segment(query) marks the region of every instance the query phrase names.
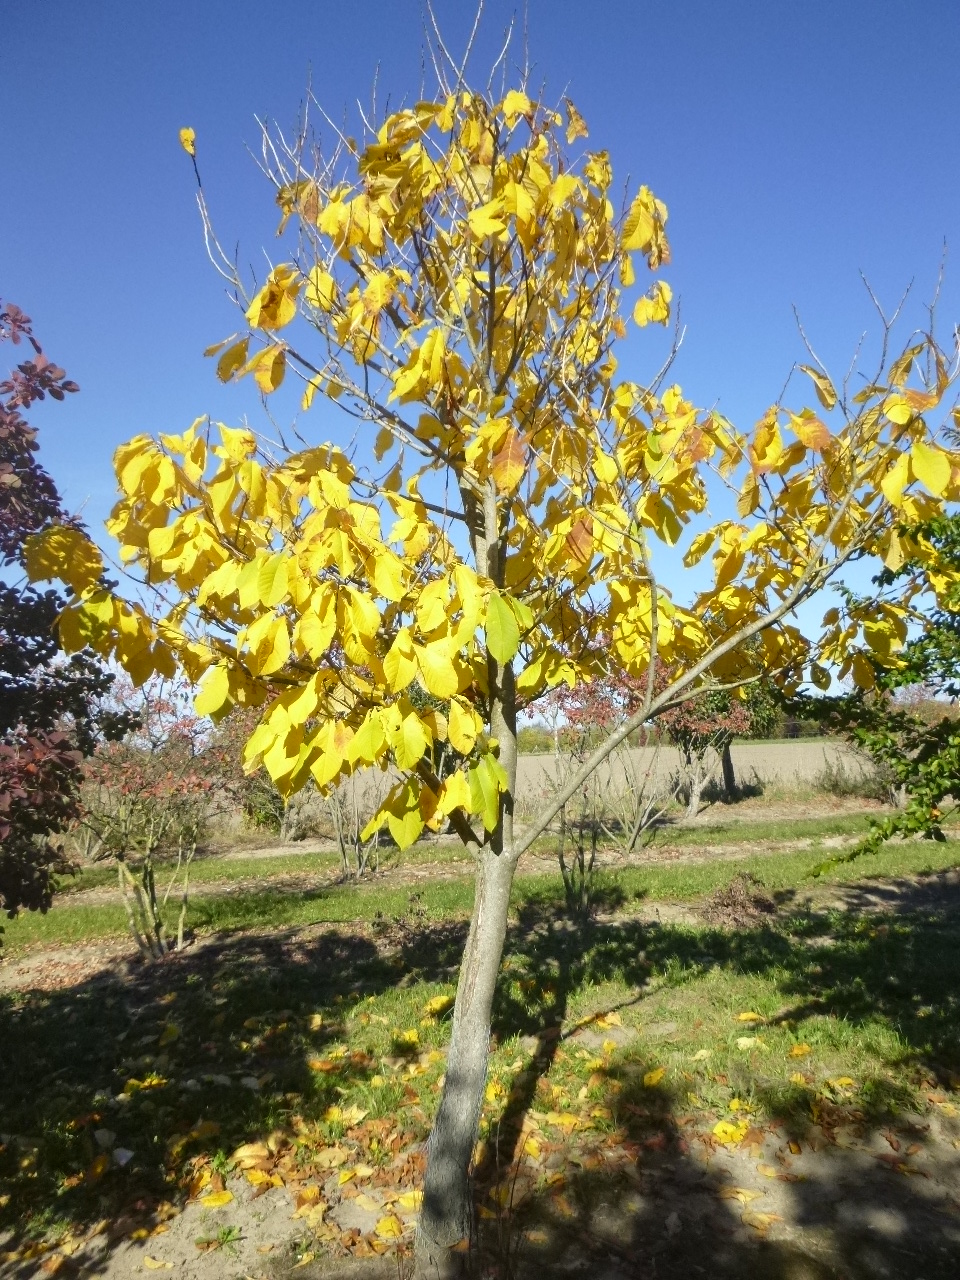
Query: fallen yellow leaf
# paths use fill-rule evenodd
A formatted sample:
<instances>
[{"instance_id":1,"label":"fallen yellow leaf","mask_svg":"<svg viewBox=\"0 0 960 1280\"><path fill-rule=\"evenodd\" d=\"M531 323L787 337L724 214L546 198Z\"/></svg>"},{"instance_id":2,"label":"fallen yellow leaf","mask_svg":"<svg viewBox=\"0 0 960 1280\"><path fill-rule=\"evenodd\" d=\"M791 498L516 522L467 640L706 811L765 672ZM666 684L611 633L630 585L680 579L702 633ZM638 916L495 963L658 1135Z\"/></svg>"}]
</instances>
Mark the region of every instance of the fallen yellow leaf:
<instances>
[{"instance_id":1,"label":"fallen yellow leaf","mask_svg":"<svg viewBox=\"0 0 960 1280\"><path fill-rule=\"evenodd\" d=\"M244 1143L233 1152L231 1159L239 1168L244 1169L252 1167L253 1163L264 1160L269 1159L271 1154L265 1143Z\"/></svg>"},{"instance_id":2,"label":"fallen yellow leaf","mask_svg":"<svg viewBox=\"0 0 960 1280\"><path fill-rule=\"evenodd\" d=\"M449 995L439 995L434 997L427 1002L423 1008L423 1013L425 1016L434 1017L441 1015L453 1006L455 997L451 994Z\"/></svg>"},{"instance_id":3,"label":"fallen yellow leaf","mask_svg":"<svg viewBox=\"0 0 960 1280\"><path fill-rule=\"evenodd\" d=\"M737 1017L737 1020L741 1022L752 1023L765 1021L764 1017L758 1013L751 1011L741 1012Z\"/></svg>"},{"instance_id":4,"label":"fallen yellow leaf","mask_svg":"<svg viewBox=\"0 0 960 1280\"><path fill-rule=\"evenodd\" d=\"M155 1258L149 1255L145 1255L143 1259L144 1266L150 1270L173 1269L173 1263L169 1261L163 1261Z\"/></svg>"},{"instance_id":5,"label":"fallen yellow leaf","mask_svg":"<svg viewBox=\"0 0 960 1280\"><path fill-rule=\"evenodd\" d=\"M793 1044L787 1055L792 1058L798 1058L803 1057L812 1052L811 1045L804 1043Z\"/></svg>"},{"instance_id":6,"label":"fallen yellow leaf","mask_svg":"<svg viewBox=\"0 0 960 1280\"><path fill-rule=\"evenodd\" d=\"M419 1210L422 1203L423 1194L421 1190L417 1189L404 1193L397 1197L396 1202L403 1210L410 1212L414 1212Z\"/></svg>"},{"instance_id":7,"label":"fallen yellow leaf","mask_svg":"<svg viewBox=\"0 0 960 1280\"><path fill-rule=\"evenodd\" d=\"M346 1162L349 1154L345 1149L337 1146L320 1149L313 1158L312 1163L318 1167L324 1169L338 1168Z\"/></svg>"},{"instance_id":8,"label":"fallen yellow leaf","mask_svg":"<svg viewBox=\"0 0 960 1280\"><path fill-rule=\"evenodd\" d=\"M734 1186L722 1187L719 1193L720 1198L737 1200L740 1204L746 1204L755 1199L760 1197L766 1193Z\"/></svg>"},{"instance_id":9,"label":"fallen yellow leaf","mask_svg":"<svg viewBox=\"0 0 960 1280\"><path fill-rule=\"evenodd\" d=\"M782 1221L781 1216L777 1214L746 1210L741 1216L741 1221L745 1224L752 1227L756 1230L761 1232L765 1232L773 1222Z\"/></svg>"},{"instance_id":10,"label":"fallen yellow leaf","mask_svg":"<svg viewBox=\"0 0 960 1280\"><path fill-rule=\"evenodd\" d=\"M559 1113L555 1111L551 1111L546 1114L544 1118L546 1122L560 1128L568 1133L579 1127L580 1122L577 1117L569 1113Z\"/></svg>"},{"instance_id":11,"label":"fallen yellow leaf","mask_svg":"<svg viewBox=\"0 0 960 1280\"><path fill-rule=\"evenodd\" d=\"M778 1171L775 1167L765 1163L761 1163L757 1165L757 1170L764 1176L768 1178L775 1178L779 1176Z\"/></svg>"},{"instance_id":12,"label":"fallen yellow leaf","mask_svg":"<svg viewBox=\"0 0 960 1280\"><path fill-rule=\"evenodd\" d=\"M402 1236L404 1230L402 1222L393 1214L389 1214L380 1219L374 1228L376 1235L383 1239L395 1239Z\"/></svg>"},{"instance_id":13,"label":"fallen yellow leaf","mask_svg":"<svg viewBox=\"0 0 960 1280\"><path fill-rule=\"evenodd\" d=\"M213 1192L202 1198L199 1202L200 1206L206 1209L218 1209L232 1202L234 1198L232 1193L228 1190L224 1190L219 1192Z\"/></svg>"},{"instance_id":14,"label":"fallen yellow leaf","mask_svg":"<svg viewBox=\"0 0 960 1280\"><path fill-rule=\"evenodd\" d=\"M734 1146L739 1144L747 1132L749 1127L748 1120L740 1121L735 1124L721 1119L714 1127L712 1131L719 1141L725 1145Z\"/></svg>"},{"instance_id":15,"label":"fallen yellow leaf","mask_svg":"<svg viewBox=\"0 0 960 1280\"><path fill-rule=\"evenodd\" d=\"M666 1074L666 1068L661 1066L645 1073L643 1077L643 1084L645 1088L651 1088L659 1084Z\"/></svg>"}]
</instances>

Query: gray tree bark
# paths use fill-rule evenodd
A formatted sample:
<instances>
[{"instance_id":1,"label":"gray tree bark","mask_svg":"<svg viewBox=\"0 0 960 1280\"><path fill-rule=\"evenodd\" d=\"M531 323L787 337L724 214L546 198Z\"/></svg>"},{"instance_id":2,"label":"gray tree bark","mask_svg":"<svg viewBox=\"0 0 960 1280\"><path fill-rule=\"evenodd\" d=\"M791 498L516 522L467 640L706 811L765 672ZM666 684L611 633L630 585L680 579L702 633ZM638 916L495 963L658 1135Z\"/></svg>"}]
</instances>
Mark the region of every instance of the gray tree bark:
<instances>
[{"instance_id":1,"label":"gray tree bark","mask_svg":"<svg viewBox=\"0 0 960 1280\"><path fill-rule=\"evenodd\" d=\"M427 1149L427 1166L416 1247L417 1277L442 1280L465 1274L468 1254L453 1247L473 1238L473 1210L469 1176L487 1073L492 1003L503 950L515 860L485 846L477 862L475 902L468 939L462 959L444 1086Z\"/></svg>"}]
</instances>

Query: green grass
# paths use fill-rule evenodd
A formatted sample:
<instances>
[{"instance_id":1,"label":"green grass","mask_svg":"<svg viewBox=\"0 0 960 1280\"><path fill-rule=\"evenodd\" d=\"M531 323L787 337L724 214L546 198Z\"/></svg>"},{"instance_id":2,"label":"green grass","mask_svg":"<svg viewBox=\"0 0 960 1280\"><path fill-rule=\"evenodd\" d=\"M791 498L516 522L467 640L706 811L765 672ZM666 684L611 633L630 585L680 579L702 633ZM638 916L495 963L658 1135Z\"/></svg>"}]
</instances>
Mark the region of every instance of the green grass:
<instances>
[{"instance_id":1,"label":"green grass","mask_svg":"<svg viewBox=\"0 0 960 1280\"><path fill-rule=\"evenodd\" d=\"M314 897L260 894L201 900L196 911L215 911L202 926L222 930L215 944L126 980L120 974L65 990L0 996L4 1088L0 1101L0 1131L13 1135L0 1153L0 1225L38 1234L92 1220L140 1198L178 1196L186 1162L199 1157L224 1161L239 1143L296 1127L301 1157L342 1137L345 1125L329 1107L358 1108L368 1116L351 1134L372 1165L382 1160L377 1135L396 1127L411 1146L423 1139L435 1109L450 1015L428 1016L427 1001L453 993L471 887L466 879L423 885L421 917L409 913L409 888L378 885L326 890ZM796 908L774 926L736 931L653 923L622 917L575 930L556 909L556 876L521 879L494 1011L491 1081L482 1125L489 1136L531 1112L574 1155L581 1130L564 1140L546 1114L573 1112L592 1141L619 1127L638 1143L688 1122L705 1131L721 1120L775 1119L791 1134L806 1132L814 1106L844 1107L870 1125L888 1125L903 1109L926 1109L928 1090L960 1085L960 931L957 917L871 916ZM780 883L802 889L813 854L628 872L606 879L604 888L689 898L693 873L723 882L750 865L781 869ZM958 847L911 845L892 848L878 859L838 869L835 879L948 865L960 856ZM113 1170L94 1186L81 1177L97 1154L91 1131L101 1124L137 1156L128 1171ZM379 912L407 916L407 930L391 930L391 952L350 924ZM324 918L338 927L306 939L265 927ZM601 1027L576 1031L582 1019L614 1011L617 1045ZM536 1064L523 1037L541 1035L547 1026L560 1034L544 1036ZM255 937L231 934L229 928L252 923L266 928Z\"/></svg>"},{"instance_id":2,"label":"green grass","mask_svg":"<svg viewBox=\"0 0 960 1280\"><path fill-rule=\"evenodd\" d=\"M771 891L810 891L822 884L854 882L868 876L900 876L947 868L960 863L960 843L913 841L887 845L879 854L838 866L814 880L809 873L825 859L823 848L704 862L631 867L603 872L597 876L598 892L612 900L689 901L725 885L737 872L747 872L762 880ZM319 885L316 889L293 890L271 887L269 878L301 871L315 855L217 862L216 866L230 869L232 881L263 876L264 887L224 894L197 892L190 904L186 925L197 932L225 931L246 928L276 928L352 921L371 921L380 913L389 917L405 913L413 886L370 882ZM61 897L48 914L26 913L4 924L4 947L9 951L36 945L65 945L125 934L127 920L119 902L87 905ZM420 882L415 886L428 917L468 914L472 905L473 883L470 876ZM562 883L558 873L524 875L522 865L512 895L516 905L562 901Z\"/></svg>"},{"instance_id":3,"label":"green grass","mask_svg":"<svg viewBox=\"0 0 960 1280\"><path fill-rule=\"evenodd\" d=\"M855 836L867 831L870 815L857 813L832 815L808 819L772 819L754 820L723 816L697 826L666 825L655 830L649 842L654 850L659 846L709 846L744 842L784 842L796 840L809 840L818 841L834 836Z\"/></svg>"}]
</instances>

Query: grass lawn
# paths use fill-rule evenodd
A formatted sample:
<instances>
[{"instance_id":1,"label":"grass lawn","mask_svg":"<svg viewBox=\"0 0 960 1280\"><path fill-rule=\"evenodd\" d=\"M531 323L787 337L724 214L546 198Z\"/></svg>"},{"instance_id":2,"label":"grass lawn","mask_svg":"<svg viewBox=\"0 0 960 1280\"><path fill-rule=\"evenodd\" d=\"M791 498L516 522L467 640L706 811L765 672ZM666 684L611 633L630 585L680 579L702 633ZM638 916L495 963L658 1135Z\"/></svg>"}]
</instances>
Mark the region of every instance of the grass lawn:
<instances>
[{"instance_id":1,"label":"grass lawn","mask_svg":"<svg viewBox=\"0 0 960 1280\"><path fill-rule=\"evenodd\" d=\"M765 1123L799 1135L818 1117L850 1114L878 1131L904 1112L960 1112L960 923L952 911L864 915L806 903L811 887L936 870L960 864L960 843L891 845L875 858L834 868L816 883L807 878L824 849L701 863L624 868L598 878L599 919L577 927L558 910L559 876L519 877L495 1015L491 1064L477 1162L479 1185L498 1188L519 1143L542 1188L552 1185L548 1154L668 1143L697 1131L734 1147ZM416 1146L428 1133L442 1078L449 1011L472 892L468 878L419 882L413 904L409 885L377 882L292 893L270 888L195 898L189 924L208 941L153 968L109 973L61 989L9 992L0 997L0 1226L14 1230L16 1241L62 1240L106 1215L179 1203L217 1187L242 1166L232 1154L243 1144L270 1141L268 1175L289 1186L322 1185L332 1167L383 1184L419 1176ZM637 912L659 902L694 902L743 870L757 874L781 902L772 922L739 931L639 920ZM25 916L7 925L7 945L78 941L123 931L123 910L111 903L88 907L63 899L46 917ZM265 859L279 875L303 868L296 859ZM312 1224L319 1241L334 1240L321 1218ZM130 1154L121 1165L108 1157L115 1148Z\"/></svg>"}]
</instances>

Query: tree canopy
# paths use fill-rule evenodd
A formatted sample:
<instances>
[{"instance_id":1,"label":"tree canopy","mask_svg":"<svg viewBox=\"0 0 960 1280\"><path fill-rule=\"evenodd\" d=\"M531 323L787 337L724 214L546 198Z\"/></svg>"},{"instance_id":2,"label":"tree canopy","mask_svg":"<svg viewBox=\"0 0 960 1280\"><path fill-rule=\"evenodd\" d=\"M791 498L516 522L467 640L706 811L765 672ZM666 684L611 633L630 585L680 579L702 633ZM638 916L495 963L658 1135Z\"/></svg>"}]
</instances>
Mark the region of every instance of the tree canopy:
<instances>
[{"instance_id":1,"label":"tree canopy","mask_svg":"<svg viewBox=\"0 0 960 1280\"><path fill-rule=\"evenodd\" d=\"M252 290L217 244L203 187L199 197L212 254L243 308L244 328L211 350L221 380L251 377L266 398L287 378L301 380L303 412L293 445L199 418L180 435L137 436L115 454L120 497L108 525L123 560L156 591L156 611L102 587L102 553L78 530L62 525L31 538L26 559L34 578L59 577L72 591L59 628L68 649L90 646L121 661L137 682L180 668L200 686L197 709L218 719L238 705L263 709L245 751L288 794L312 776L322 789L363 768L387 769L394 782L373 824L385 823L401 847L450 822L477 860L476 902L461 973L444 1092L431 1144L421 1231L422 1254L440 1271L453 1265L449 1248L469 1233L467 1178L485 1076L490 1013L515 862L602 760L640 724L698 694L736 690L767 672L786 689L830 683L830 667L870 686L876 665L906 642L913 578L899 594L826 614L823 629L801 632L795 611L853 559L871 556L896 569L924 549L905 529L933 518L960 495L960 458L937 437L957 371L931 333L918 334L898 359L888 359L888 324L879 368L837 385L814 357L800 367L814 406L777 401L748 432L687 400L667 365L644 379L622 375L618 348L631 325L669 324L672 292L660 275L637 287L636 275L668 266L667 206L644 185L619 208L609 154L587 148L588 127L571 101L555 106L520 89L475 91L443 69L438 97L392 113L355 141L325 121L326 141L264 132L264 166L276 190L282 258ZM517 715L562 681L573 687L614 670L638 688L637 709L603 740L531 824L514 828ZM310 407L325 397L353 421L353 434L335 444L310 437ZM462 763L440 781L431 765L433 744L449 743ZM683 593L683 565L710 564L700 589ZM200 172L197 137L186 129L181 140Z\"/></svg>"}]
</instances>

